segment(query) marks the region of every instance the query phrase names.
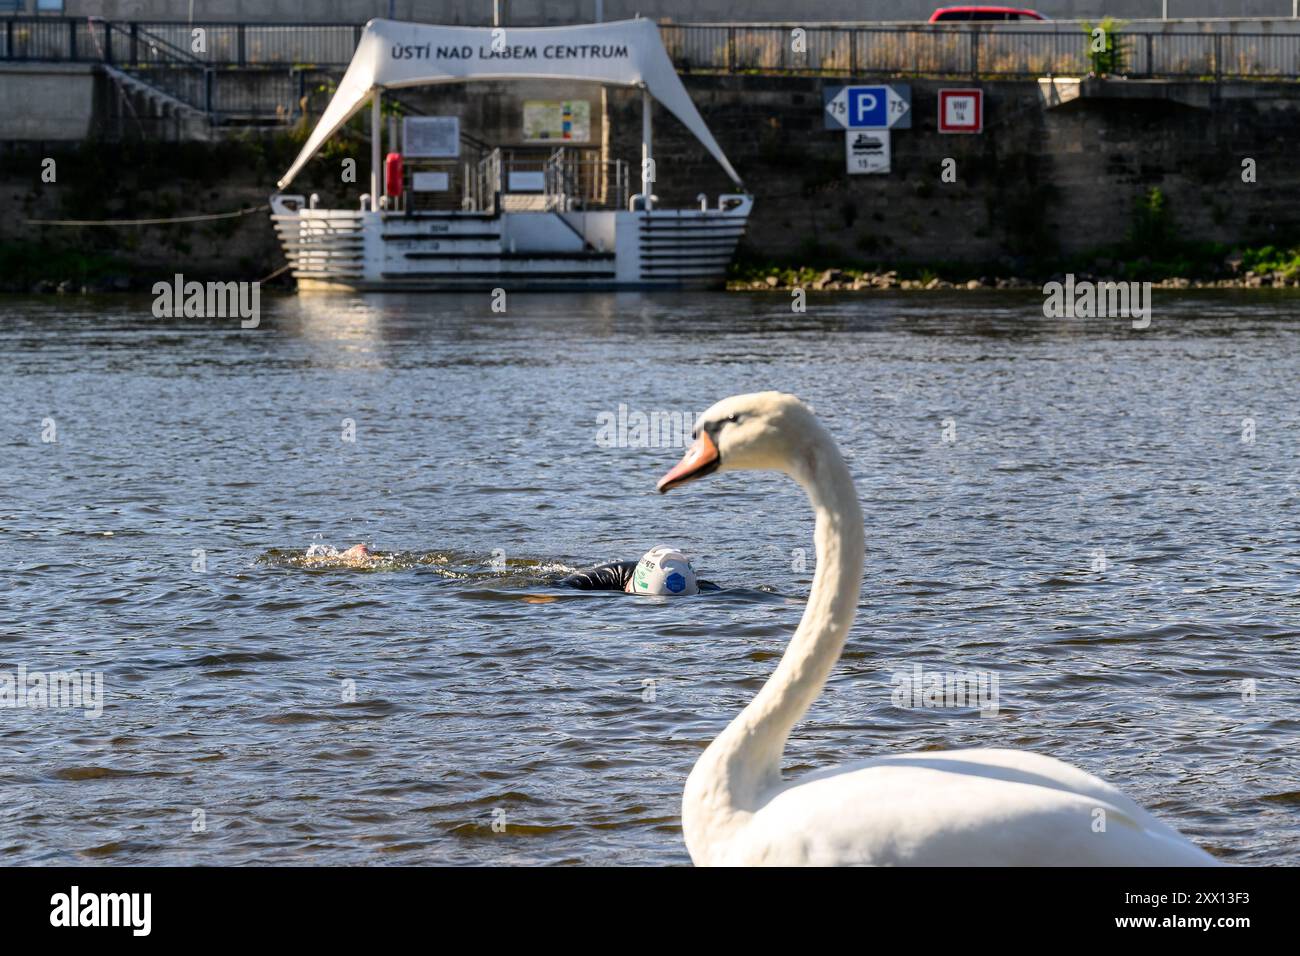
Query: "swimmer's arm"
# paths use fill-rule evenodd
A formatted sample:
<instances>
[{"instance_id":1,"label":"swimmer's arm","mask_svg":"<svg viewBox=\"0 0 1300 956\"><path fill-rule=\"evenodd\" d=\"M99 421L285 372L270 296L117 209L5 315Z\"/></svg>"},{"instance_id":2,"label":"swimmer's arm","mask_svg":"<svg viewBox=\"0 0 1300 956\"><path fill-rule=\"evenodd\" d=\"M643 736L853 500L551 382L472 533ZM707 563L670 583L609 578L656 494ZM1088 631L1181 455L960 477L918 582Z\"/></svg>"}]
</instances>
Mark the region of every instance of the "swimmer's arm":
<instances>
[{"instance_id":1,"label":"swimmer's arm","mask_svg":"<svg viewBox=\"0 0 1300 956\"><path fill-rule=\"evenodd\" d=\"M637 564L636 560L602 565L576 572L561 580L559 584L582 590L600 590L623 591L630 580Z\"/></svg>"}]
</instances>

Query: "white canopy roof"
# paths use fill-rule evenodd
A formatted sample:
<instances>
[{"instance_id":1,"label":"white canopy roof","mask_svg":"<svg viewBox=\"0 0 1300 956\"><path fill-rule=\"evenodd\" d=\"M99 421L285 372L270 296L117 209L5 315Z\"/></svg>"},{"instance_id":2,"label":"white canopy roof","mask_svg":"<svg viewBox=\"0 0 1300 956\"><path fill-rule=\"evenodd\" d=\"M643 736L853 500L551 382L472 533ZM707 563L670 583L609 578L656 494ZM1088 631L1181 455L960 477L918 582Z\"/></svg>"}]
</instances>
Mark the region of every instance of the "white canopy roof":
<instances>
[{"instance_id":1,"label":"white canopy roof","mask_svg":"<svg viewBox=\"0 0 1300 956\"><path fill-rule=\"evenodd\" d=\"M321 146L366 103L375 88L396 88L471 80L564 79L628 86L645 85L649 93L674 115L699 139L737 185L742 183L688 96L665 50L654 21L643 19L547 28L486 28L443 26L374 19L367 23L351 62L321 120L278 186L285 189Z\"/></svg>"}]
</instances>

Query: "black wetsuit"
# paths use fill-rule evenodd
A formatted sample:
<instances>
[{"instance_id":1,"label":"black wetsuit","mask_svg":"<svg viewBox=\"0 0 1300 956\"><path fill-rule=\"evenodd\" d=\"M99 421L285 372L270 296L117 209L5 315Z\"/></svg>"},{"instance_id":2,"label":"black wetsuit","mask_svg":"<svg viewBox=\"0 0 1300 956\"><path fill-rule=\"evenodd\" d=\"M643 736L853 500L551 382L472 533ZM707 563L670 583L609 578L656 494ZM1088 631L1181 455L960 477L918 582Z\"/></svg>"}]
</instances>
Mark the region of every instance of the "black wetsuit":
<instances>
[{"instance_id":1,"label":"black wetsuit","mask_svg":"<svg viewBox=\"0 0 1300 956\"><path fill-rule=\"evenodd\" d=\"M559 582L561 585L583 590L596 590L625 591L628 583L632 578L639 561L624 561L604 564L578 571L565 577ZM700 592L721 590L719 586L711 582L697 579L697 587Z\"/></svg>"}]
</instances>

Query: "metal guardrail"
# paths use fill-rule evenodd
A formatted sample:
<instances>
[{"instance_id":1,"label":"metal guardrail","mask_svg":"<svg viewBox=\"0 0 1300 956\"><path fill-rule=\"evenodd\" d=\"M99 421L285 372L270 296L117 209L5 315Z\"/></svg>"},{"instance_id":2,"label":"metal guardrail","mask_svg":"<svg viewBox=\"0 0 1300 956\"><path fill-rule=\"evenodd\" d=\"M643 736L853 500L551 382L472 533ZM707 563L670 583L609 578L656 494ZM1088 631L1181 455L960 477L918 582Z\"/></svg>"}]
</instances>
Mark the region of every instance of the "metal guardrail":
<instances>
[{"instance_id":1,"label":"metal guardrail","mask_svg":"<svg viewBox=\"0 0 1300 956\"><path fill-rule=\"evenodd\" d=\"M364 29L361 25L202 23L111 21L100 18L8 17L0 19L0 60L103 62L134 66L188 59L210 67L277 66L347 66ZM194 49L193 29L203 29L202 50Z\"/></svg>"},{"instance_id":2,"label":"metal guardrail","mask_svg":"<svg viewBox=\"0 0 1300 956\"><path fill-rule=\"evenodd\" d=\"M0 19L0 61L104 63L118 68L150 87L209 115L215 123L257 122L272 119L285 123L299 112L303 96L329 71L299 65L247 62L251 72L227 69L241 64L225 62L225 51L203 44L203 50L194 50L189 26L108 20L97 18L15 18ZM242 32L231 25L219 37L228 40ZM278 30L281 41L297 31Z\"/></svg>"},{"instance_id":3,"label":"metal guardrail","mask_svg":"<svg viewBox=\"0 0 1300 956\"><path fill-rule=\"evenodd\" d=\"M806 52L794 53L789 29L765 27L665 25L660 27L669 55L681 72L766 73L788 72L837 75L885 74L910 76L1033 77L1048 75L1087 75L1093 68L1088 35L1081 28L1077 32L1002 29L977 30L947 27L846 27L806 28L804 41ZM1114 35L1120 67L1110 72L1133 77L1214 79L1231 78L1274 79L1300 77L1300 34L1252 33L1157 33L1119 30Z\"/></svg>"},{"instance_id":4,"label":"metal guardrail","mask_svg":"<svg viewBox=\"0 0 1300 956\"><path fill-rule=\"evenodd\" d=\"M563 212L579 210L609 209L622 210L627 208L629 179L626 162L618 159L600 160L597 150L562 147L553 152L546 161L544 171L546 208Z\"/></svg>"},{"instance_id":5,"label":"metal guardrail","mask_svg":"<svg viewBox=\"0 0 1300 956\"><path fill-rule=\"evenodd\" d=\"M672 61L682 72L924 75L1006 77L1087 74L1092 67L1085 32L912 25L806 27L806 52L794 52L790 28L777 26L662 24L661 33ZM132 67L154 64L177 68L183 61L197 68L296 68L341 69L349 63L363 27L356 24L281 24L108 21L97 18L11 17L0 19L0 60L105 62ZM1118 33L1122 68L1113 72L1135 77L1219 79L1224 78L1278 79L1300 77L1300 33L1146 32L1128 28ZM202 49L194 50L192 29L204 30Z\"/></svg>"}]
</instances>

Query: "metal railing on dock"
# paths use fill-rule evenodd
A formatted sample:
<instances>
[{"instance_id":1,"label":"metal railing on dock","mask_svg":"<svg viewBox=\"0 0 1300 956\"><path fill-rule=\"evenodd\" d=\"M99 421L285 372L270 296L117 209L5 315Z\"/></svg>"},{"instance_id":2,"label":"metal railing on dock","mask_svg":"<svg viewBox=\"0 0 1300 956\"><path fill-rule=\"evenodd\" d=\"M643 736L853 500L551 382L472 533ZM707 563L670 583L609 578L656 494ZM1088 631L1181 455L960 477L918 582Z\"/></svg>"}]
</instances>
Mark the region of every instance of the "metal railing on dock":
<instances>
[{"instance_id":1,"label":"metal railing on dock","mask_svg":"<svg viewBox=\"0 0 1300 956\"><path fill-rule=\"evenodd\" d=\"M661 24L664 43L677 68L683 72L984 77L1029 77L1049 74L1082 76L1095 68L1082 24L1056 21L1035 29L967 25L851 24L805 27L797 45L791 25ZM239 68L342 70L348 64L363 29L360 24L291 24L112 21L94 18L0 16L0 60L102 62L128 67L232 69ZM1109 72L1134 77L1198 79L1300 79L1300 32L1196 28L1190 21L1173 30L1156 21L1136 21L1115 30L1119 53ZM196 43L195 29L203 30L201 43Z\"/></svg>"}]
</instances>

